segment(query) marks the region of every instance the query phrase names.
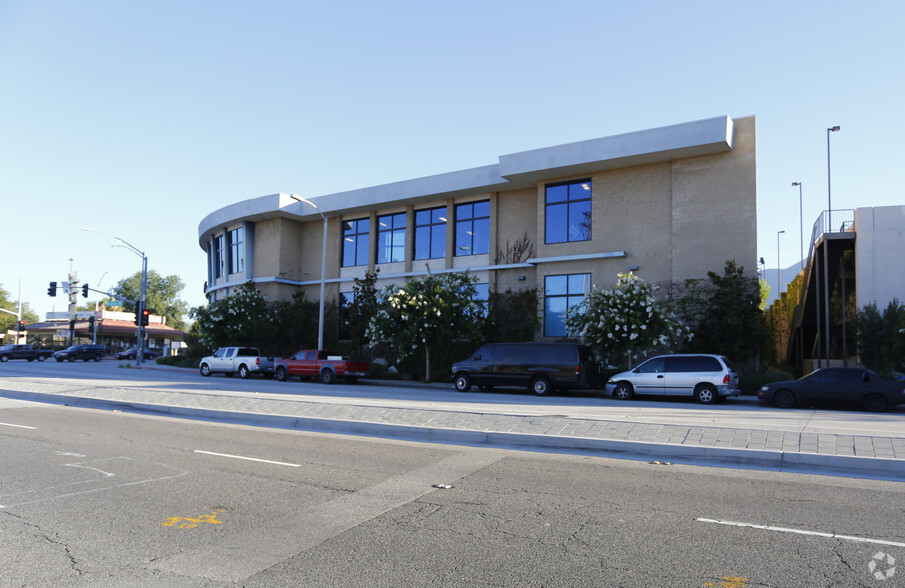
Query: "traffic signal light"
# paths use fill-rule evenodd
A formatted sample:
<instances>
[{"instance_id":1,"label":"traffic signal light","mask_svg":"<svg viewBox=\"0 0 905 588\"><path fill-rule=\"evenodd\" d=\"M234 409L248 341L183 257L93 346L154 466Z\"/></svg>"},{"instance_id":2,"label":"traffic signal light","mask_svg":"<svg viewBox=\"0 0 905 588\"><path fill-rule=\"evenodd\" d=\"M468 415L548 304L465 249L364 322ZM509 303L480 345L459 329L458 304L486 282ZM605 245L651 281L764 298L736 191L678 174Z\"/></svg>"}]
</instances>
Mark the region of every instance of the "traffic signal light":
<instances>
[{"instance_id":1,"label":"traffic signal light","mask_svg":"<svg viewBox=\"0 0 905 588\"><path fill-rule=\"evenodd\" d=\"M56 297L57 286L57 282L55 281L51 281L47 290L48 295L52 297Z\"/></svg>"},{"instance_id":2,"label":"traffic signal light","mask_svg":"<svg viewBox=\"0 0 905 588\"><path fill-rule=\"evenodd\" d=\"M89 334L94 334L95 328L95 320L96 320L94 316L90 316L88 320L88 330Z\"/></svg>"},{"instance_id":3,"label":"traffic signal light","mask_svg":"<svg viewBox=\"0 0 905 588\"><path fill-rule=\"evenodd\" d=\"M149 324L150 311L146 308L141 311L141 325L144 326L148 326Z\"/></svg>"},{"instance_id":4,"label":"traffic signal light","mask_svg":"<svg viewBox=\"0 0 905 588\"><path fill-rule=\"evenodd\" d=\"M25 325L25 321L20 320L17 324L17 332L20 333L26 330Z\"/></svg>"},{"instance_id":5,"label":"traffic signal light","mask_svg":"<svg viewBox=\"0 0 905 588\"><path fill-rule=\"evenodd\" d=\"M87 283L82 286L82 296L85 298L89 297L88 296L89 286Z\"/></svg>"}]
</instances>

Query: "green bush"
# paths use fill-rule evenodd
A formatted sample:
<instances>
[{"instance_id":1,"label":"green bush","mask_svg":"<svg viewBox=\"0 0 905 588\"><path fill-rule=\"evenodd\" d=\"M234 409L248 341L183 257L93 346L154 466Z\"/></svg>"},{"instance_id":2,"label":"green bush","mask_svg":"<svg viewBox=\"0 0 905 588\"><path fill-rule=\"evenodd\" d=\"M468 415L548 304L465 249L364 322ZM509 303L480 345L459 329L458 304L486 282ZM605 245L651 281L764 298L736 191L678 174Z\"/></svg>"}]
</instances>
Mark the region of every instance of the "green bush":
<instances>
[{"instance_id":1,"label":"green bush","mask_svg":"<svg viewBox=\"0 0 905 588\"><path fill-rule=\"evenodd\" d=\"M158 365L164 365L178 367L185 367L196 368L199 362L198 359L182 355L177 355L173 356L166 356L160 357L155 360Z\"/></svg>"}]
</instances>

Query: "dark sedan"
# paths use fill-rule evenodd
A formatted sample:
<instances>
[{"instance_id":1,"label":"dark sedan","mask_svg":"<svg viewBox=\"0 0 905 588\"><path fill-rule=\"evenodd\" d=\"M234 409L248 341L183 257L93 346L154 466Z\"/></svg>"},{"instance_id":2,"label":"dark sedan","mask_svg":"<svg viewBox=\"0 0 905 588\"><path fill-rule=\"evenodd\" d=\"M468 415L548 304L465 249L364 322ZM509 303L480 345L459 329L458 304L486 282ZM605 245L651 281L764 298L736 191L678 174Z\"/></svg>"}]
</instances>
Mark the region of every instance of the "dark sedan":
<instances>
[{"instance_id":1,"label":"dark sedan","mask_svg":"<svg viewBox=\"0 0 905 588\"><path fill-rule=\"evenodd\" d=\"M857 367L836 367L819 369L797 380L776 382L763 386L758 393L758 398L782 408L820 404L857 405L871 412L883 412L889 407L905 403L905 381L887 379L868 369Z\"/></svg>"},{"instance_id":2,"label":"dark sedan","mask_svg":"<svg viewBox=\"0 0 905 588\"><path fill-rule=\"evenodd\" d=\"M126 360L124 359L135 360L137 357L137 348L133 347L115 354L114 357L119 360ZM158 351L151 349L143 349L143 359L156 359L159 355Z\"/></svg>"}]
</instances>

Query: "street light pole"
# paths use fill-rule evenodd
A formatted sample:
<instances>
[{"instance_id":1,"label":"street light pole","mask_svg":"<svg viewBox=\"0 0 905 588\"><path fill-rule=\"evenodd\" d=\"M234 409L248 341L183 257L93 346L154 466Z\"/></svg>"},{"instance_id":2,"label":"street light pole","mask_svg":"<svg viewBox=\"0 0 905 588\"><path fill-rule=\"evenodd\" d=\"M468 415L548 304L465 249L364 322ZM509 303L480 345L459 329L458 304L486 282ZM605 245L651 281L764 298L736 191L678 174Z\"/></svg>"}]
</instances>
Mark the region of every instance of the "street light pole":
<instances>
[{"instance_id":1,"label":"street light pole","mask_svg":"<svg viewBox=\"0 0 905 588\"><path fill-rule=\"evenodd\" d=\"M827 366L829 366L830 352L830 321L829 298L828 265L828 252L829 242L826 236L824 238L824 303L825 345L827 361ZM827 128L827 150L828 192L827 233L831 233L833 229L832 220L831 193L831 176L830 153L830 133L839 131L841 127L839 125Z\"/></svg>"},{"instance_id":2,"label":"street light pole","mask_svg":"<svg viewBox=\"0 0 905 588\"><path fill-rule=\"evenodd\" d=\"M291 198L299 202L308 204L316 210L323 220L323 235L322 258L320 289L319 314L318 323L318 350L324 350L324 325L325 303L325 286L327 242L328 218L314 203L307 199L301 198L294 194L290 194Z\"/></svg>"},{"instance_id":3,"label":"street light pole","mask_svg":"<svg viewBox=\"0 0 905 588\"><path fill-rule=\"evenodd\" d=\"M144 252L128 242L119 237L103 231L90 228L81 228L82 231L97 232L109 236L117 241L117 246L125 247L137 255L142 258L142 265L140 285L140 297L136 315L138 320L136 365L141 365L143 360L144 338L143 312L146 307L147 283L147 257Z\"/></svg>"},{"instance_id":4,"label":"street light pole","mask_svg":"<svg viewBox=\"0 0 905 588\"><path fill-rule=\"evenodd\" d=\"M93 335L93 344L97 344L97 334L99 330L100 324L97 315L99 307L99 295L97 291L95 293L95 321ZM101 277L98 281L96 286L97 290L100 290L100 286L102 281L108 272L105 271Z\"/></svg>"},{"instance_id":5,"label":"street light pole","mask_svg":"<svg viewBox=\"0 0 905 588\"><path fill-rule=\"evenodd\" d=\"M832 213L831 196L830 149L830 133L838 131L842 128L839 125L827 128L827 159L828 181L828 217L827 221L829 229L827 232L832 232Z\"/></svg>"},{"instance_id":6,"label":"street light pole","mask_svg":"<svg viewBox=\"0 0 905 588\"><path fill-rule=\"evenodd\" d=\"M800 256L801 260L800 265L800 270L804 270L803 247L803 213L802 182L793 182L792 185L794 188L795 186L799 187L800 220Z\"/></svg>"}]
</instances>

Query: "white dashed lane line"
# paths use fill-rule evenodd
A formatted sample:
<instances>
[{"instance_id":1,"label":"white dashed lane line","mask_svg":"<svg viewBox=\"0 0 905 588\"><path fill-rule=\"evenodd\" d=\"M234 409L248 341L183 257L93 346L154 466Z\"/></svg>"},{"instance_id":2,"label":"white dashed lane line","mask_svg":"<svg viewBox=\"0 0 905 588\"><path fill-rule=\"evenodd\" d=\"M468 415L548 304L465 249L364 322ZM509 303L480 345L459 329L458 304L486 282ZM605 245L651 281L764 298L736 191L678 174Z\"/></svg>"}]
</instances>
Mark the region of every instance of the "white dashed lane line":
<instances>
[{"instance_id":1,"label":"white dashed lane line","mask_svg":"<svg viewBox=\"0 0 905 588\"><path fill-rule=\"evenodd\" d=\"M905 543L871 538L843 535L832 533L780 527L753 524L743 522L725 521L703 518L695 519L700 522L747 528L802 535L820 537L866 543L870 543L900 547L905 547Z\"/></svg>"},{"instance_id":2,"label":"white dashed lane line","mask_svg":"<svg viewBox=\"0 0 905 588\"><path fill-rule=\"evenodd\" d=\"M286 462L282 462L236 455L212 452L200 450L194 450L194 453L235 459L251 461L276 465L292 467L301 467L301 464L298 464Z\"/></svg>"},{"instance_id":3,"label":"white dashed lane line","mask_svg":"<svg viewBox=\"0 0 905 588\"><path fill-rule=\"evenodd\" d=\"M34 430L36 429L36 427L14 424L0 422L0 426L4 426Z\"/></svg>"}]
</instances>

